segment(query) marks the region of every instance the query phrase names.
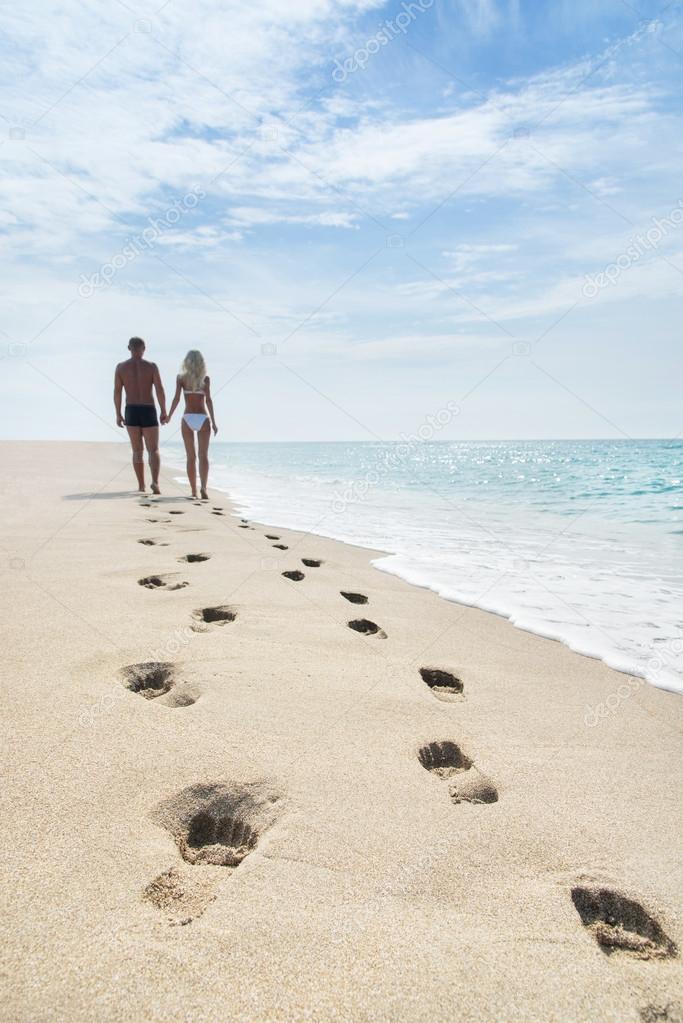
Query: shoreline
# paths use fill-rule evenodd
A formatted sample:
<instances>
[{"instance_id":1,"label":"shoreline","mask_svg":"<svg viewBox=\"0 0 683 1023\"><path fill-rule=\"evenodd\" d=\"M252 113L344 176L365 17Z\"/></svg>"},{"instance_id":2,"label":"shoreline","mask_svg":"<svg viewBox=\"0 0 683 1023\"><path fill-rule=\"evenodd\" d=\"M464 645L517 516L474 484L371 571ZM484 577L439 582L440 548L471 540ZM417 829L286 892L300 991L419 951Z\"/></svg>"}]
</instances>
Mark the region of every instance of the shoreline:
<instances>
[{"instance_id":1,"label":"shoreline","mask_svg":"<svg viewBox=\"0 0 683 1023\"><path fill-rule=\"evenodd\" d=\"M442 599L459 606L467 606L504 618L514 627L531 634L558 642L579 655L598 660L619 673L646 681L648 685L679 696L683 695L683 678L672 666L680 649L680 641L673 641L674 656L665 644L657 648L656 640L641 654L619 648L618 641L612 637L605 643L606 630L589 620L590 608L571 607L585 622L594 626L584 638L576 635L576 623L563 622L554 630L548 619L548 608L530 620L529 611L505 601L509 606L494 606L486 601L487 590L478 598L456 590L450 582L438 581L423 565L415 564L411 555L404 550L383 548L362 539L354 540L347 531L328 532L320 531L314 526L309 528L294 514L281 518L271 516L279 527L309 532L329 540L376 552L373 564L379 571L394 575L413 586L430 591ZM255 514L258 521L267 521L270 517L263 514L264 508L253 509L260 503L247 495L235 496L229 484L221 484L217 489L231 501L241 514ZM179 475L174 478L179 485L184 486L182 465L177 464ZM553 592L552 597L557 601L562 601Z\"/></svg>"},{"instance_id":2,"label":"shoreline","mask_svg":"<svg viewBox=\"0 0 683 1023\"><path fill-rule=\"evenodd\" d=\"M638 1023L669 1005L671 1022L683 1003L682 961L672 945L683 946L683 871L677 849L681 805L683 704L672 694L515 626L503 616L442 598L372 565L382 552L285 528L242 521L225 495L197 506L166 475L162 498L141 501L127 489L132 473L123 444L34 443L27 462L25 444L4 443L0 493L6 547L4 616L10 655L3 674L6 798L2 821L11 840L4 858L7 1010L15 1020L207 1021L220 1018L255 1023L313 1020L591 1023L596 1019ZM607 902L618 923L609 955L595 925ZM608 701L630 680L641 683L611 708ZM377 624L375 635L347 627L357 619ZM167 674L150 675L149 659L167 664ZM608 710L587 724L586 707ZM646 919L652 938L635 933Z\"/></svg>"}]
</instances>

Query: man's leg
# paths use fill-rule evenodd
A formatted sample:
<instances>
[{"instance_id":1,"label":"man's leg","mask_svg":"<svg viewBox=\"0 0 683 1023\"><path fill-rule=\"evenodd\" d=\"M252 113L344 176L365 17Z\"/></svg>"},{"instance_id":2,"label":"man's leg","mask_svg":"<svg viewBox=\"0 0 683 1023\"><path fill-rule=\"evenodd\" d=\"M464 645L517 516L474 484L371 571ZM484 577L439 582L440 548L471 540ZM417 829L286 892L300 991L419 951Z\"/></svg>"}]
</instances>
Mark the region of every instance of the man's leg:
<instances>
[{"instance_id":1,"label":"man's leg","mask_svg":"<svg viewBox=\"0 0 683 1023\"><path fill-rule=\"evenodd\" d=\"M142 429L142 433L145 445L147 449L152 480L152 489L154 493L160 493L158 484L160 468L159 437L159 427L148 427Z\"/></svg>"},{"instance_id":2,"label":"man's leg","mask_svg":"<svg viewBox=\"0 0 683 1023\"><path fill-rule=\"evenodd\" d=\"M138 484L139 490L145 492L144 469L143 432L140 427L127 426L127 431L130 439L132 450L132 461Z\"/></svg>"}]
</instances>

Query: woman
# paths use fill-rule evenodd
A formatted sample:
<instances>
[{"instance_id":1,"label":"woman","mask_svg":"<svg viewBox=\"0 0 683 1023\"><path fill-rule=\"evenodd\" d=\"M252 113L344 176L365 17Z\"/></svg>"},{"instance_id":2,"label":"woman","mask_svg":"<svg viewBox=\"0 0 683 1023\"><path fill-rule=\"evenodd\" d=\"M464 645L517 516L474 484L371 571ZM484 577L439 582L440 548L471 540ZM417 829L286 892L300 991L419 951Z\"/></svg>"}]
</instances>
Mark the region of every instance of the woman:
<instances>
[{"instance_id":1,"label":"woman","mask_svg":"<svg viewBox=\"0 0 683 1023\"><path fill-rule=\"evenodd\" d=\"M190 350L184 360L177 378L175 395L168 416L169 423L179 403L182 391L185 397L185 411L182 418L182 432L187 458L187 473L193 497L197 498L196 487L196 465L195 434L197 435L200 481L201 486L200 495L203 500L208 500L207 485L209 468L208 453L211 429L217 434L213 405L210 390L210 380L207 374L203 355L197 350Z\"/></svg>"}]
</instances>

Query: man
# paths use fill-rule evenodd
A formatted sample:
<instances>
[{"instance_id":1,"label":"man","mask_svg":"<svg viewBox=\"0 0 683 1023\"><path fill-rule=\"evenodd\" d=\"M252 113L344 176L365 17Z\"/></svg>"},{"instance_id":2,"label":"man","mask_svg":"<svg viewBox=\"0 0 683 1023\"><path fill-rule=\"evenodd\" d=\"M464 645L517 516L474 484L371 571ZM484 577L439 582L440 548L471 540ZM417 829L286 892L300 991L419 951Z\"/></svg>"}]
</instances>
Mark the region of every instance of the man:
<instances>
[{"instance_id":1,"label":"man","mask_svg":"<svg viewBox=\"0 0 683 1023\"><path fill-rule=\"evenodd\" d=\"M157 365L144 359L145 341L138 337L132 337L128 343L129 359L116 365L115 377L114 400L118 427L127 427L133 452L132 461L140 492L145 492L143 443L147 450L152 478L151 490L155 494L160 494L158 479L160 468L159 441L159 423L153 397L154 388L160 408L160 420L163 425L167 422L165 395ZM122 390L126 394L125 417L121 412Z\"/></svg>"}]
</instances>

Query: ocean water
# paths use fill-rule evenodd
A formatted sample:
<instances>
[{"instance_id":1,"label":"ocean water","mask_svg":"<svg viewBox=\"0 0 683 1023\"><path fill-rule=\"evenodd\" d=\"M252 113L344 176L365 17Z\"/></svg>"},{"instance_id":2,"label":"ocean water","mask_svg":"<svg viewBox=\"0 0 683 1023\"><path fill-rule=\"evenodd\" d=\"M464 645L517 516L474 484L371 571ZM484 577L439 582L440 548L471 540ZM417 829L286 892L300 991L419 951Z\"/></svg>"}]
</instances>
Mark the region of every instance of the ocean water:
<instances>
[{"instance_id":1,"label":"ocean water","mask_svg":"<svg viewBox=\"0 0 683 1023\"><path fill-rule=\"evenodd\" d=\"M433 590L443 597L504 615L520 628L554 639L668 690L683 692L683 441L585 441L211 444L211 485L229 494L243 515L269 524L304 530L387 552L375 561L377 568Z\"/></svg>"}]
</instances>

